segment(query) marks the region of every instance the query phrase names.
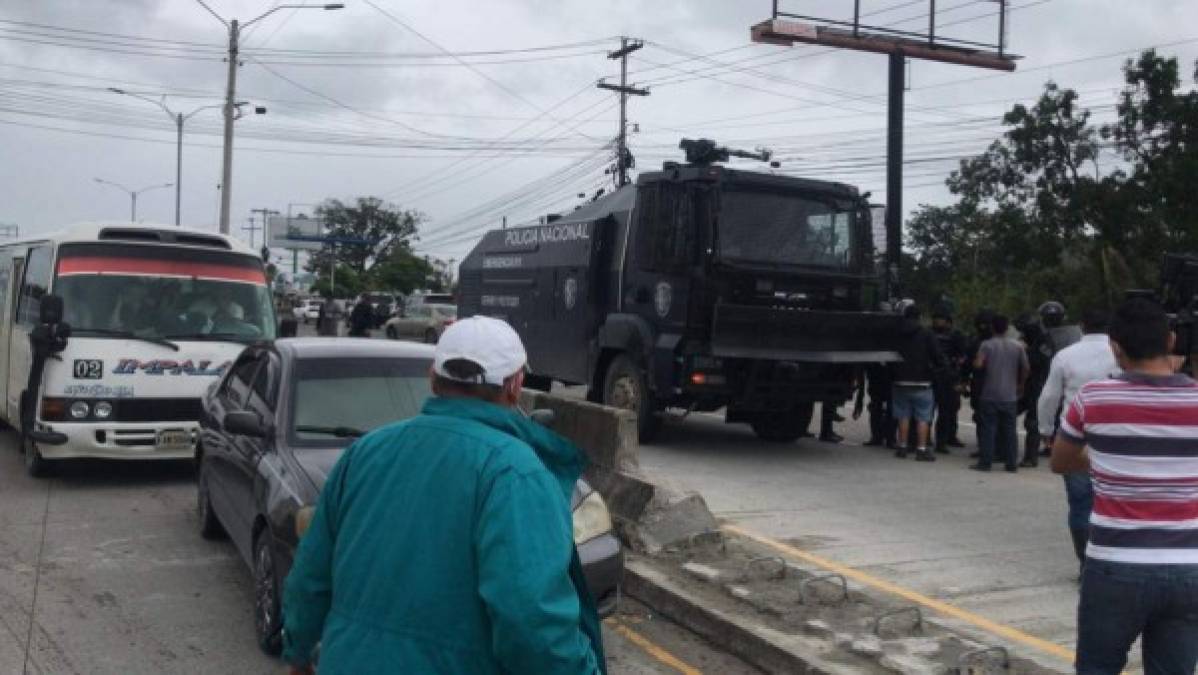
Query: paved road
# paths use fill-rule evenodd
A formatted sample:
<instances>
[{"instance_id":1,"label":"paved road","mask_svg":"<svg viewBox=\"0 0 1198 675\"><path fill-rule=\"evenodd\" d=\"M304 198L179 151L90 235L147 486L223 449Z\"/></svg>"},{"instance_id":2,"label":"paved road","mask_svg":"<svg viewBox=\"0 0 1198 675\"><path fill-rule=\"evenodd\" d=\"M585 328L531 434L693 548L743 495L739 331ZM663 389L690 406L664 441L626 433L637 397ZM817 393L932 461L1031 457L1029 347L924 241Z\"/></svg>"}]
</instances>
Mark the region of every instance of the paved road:
<instances>
[{"instance_id":1,"label":"paved road","mask_svg":"<svg viewBox=\"0 0 1198 675\"><path fill-rule=\"evenodd\" d=\"M667 426L659 442L642 448L641 463L649 474L674 485L700 491L716 514L752 530L955 605L1036 636L1071 647L1074 639L1078 572L1065 524L1066 507L1061 480L1043 464L1037 469L981 474L967 470L969 448L932 464L897 460L890 451L860 446L869 434L863 422L837 425L848 440L839 446L806 439L786 447L759 442L744 425L728 425L709 415L693 415L684 422ZM962 439L972 446L973 426L962 426Z\"/></svg>"},{"instance_id":2,"label":"paved road","mask_svg":"<svg viewBox=\"0 0 1198 675\"><path fill-rule=\"evenodd\" d=\"M0 432L0 674L43 673L55 674L282 673L281 663L260 654L252 637L251 590L248 571L230 543L203 541L195 531L193 471L189 463L80 462L63 465L55 479L42 481L25 477L12 432ZM656 617L635 603L627 603L618 617L604 628L612 674L653 675L683 672L740 673L755 672L733 658L714 652L685 631Z\"/></svg>"}]
</instances>

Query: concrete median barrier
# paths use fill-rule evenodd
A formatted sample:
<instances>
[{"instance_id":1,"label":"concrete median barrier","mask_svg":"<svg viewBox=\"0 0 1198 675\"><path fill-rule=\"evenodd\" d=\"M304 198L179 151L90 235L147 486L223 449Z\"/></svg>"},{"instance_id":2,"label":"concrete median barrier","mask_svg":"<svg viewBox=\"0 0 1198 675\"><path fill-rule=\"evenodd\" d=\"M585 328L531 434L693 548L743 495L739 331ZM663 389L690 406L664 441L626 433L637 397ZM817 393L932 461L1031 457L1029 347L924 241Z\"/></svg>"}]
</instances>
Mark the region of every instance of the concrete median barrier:
<instances>
[{"instance_id":1,"label":"concrete median barrier","mask_svg":"<svg viewBox=\"0 0 1198 675\"><path fill-rule=\"evenodd\" d=\"M718 531L718 524L700 495L673 491L653 483L642 474L639 466L636 417L633 413L580 400L561 397L534 391L525 391L522 405L527 410L549 409L555 414L550 427L578 444L587 454L590 465L586 475L588 481L605 499L619 535L632 549L652 554L696 536Z\"/></svg>"}]
</instances>

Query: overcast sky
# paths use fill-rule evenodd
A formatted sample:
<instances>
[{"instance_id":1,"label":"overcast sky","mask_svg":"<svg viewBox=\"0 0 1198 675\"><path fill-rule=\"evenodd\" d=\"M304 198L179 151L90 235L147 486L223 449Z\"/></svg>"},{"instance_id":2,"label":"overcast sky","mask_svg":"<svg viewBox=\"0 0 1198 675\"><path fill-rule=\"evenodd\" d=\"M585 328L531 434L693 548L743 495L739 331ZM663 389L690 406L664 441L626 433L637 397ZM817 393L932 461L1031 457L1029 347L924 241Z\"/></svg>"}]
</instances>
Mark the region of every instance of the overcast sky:
<instances>
[{"instance_id":1,"label":"overcast sky","mask_svg":"<svg viewBox=\"0 0 1198 675\"><path fill-rule=\"evenodd\" d=\"M611 185L605 170L617 124L615 95L593 87L619 70L605 55L624 34L647 42L630 60L631 81L653 92L630 102L631 147L642 169L676 158L679 137L709 137L745 148L774 149L786 172L853 183L884 202L886 58L817 48L752 45L748 26L769 17L770 0L403 0L347 0L344 11L282 9L245 30L236 96L269 111L237 121L232 203L234 233L241 237L252 208L303 211L322 199L375 195L427 213L422 251L460 259L481 227L521 222L577 203L576 194ZM106 91L111 86L157 99L181 113L220 102L225 84L226 28L194 0L0 0L0 223L16 223L24 234L47 232L77 220L126 220L130 197L95 177L137 188L175 180L174 123L152 103ZM1119 65L1138 49L1155 45L1183 60L1188 74L1198 53L1198 4L1192 0L1012 0L1008 50L1024 56L1014 74L923 62L911 64L907 112L906 207L948 200L941 182L959 158L982 151L999 130L998 119L1014 102L1034 100L1048 78L1076 89L1098 119L1108 119L1121 82ZM185 224L215 230L219 203L221 123L219 109L198 112L185 125L182 212ZM997 31L993 1L940 0L937 33L992 43ZM872 22L925 31L928 1L862 0ZM173 223L174 191L162 188L140 196L138 220ZM271 0L209 0L218 15L247 20L280 4ZM783 0L783 8L847 18L852 0Z\"/></svg>"}]
</instances>

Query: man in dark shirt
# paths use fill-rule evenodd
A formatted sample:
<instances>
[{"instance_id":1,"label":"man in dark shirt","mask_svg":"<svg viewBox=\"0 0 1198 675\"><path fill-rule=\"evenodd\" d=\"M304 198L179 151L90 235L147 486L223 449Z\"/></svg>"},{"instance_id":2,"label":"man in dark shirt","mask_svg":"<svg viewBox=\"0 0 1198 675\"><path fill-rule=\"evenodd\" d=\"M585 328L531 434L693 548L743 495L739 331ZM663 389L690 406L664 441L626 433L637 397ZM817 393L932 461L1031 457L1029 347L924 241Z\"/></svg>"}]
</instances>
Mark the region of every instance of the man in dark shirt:
<instances>
[{"instance_id":1,"label":"man in dark shirt","mask_svg":"<svg viewBox=\"0 0 1198 675\"><path fill-rule=\"evenodd\" d=\"M916 424L916 459L920 461L934 461L935 457L927 448L930 424L932 420L934 405L932 386L935 374L945 365L936 340L930 331L920 324L921 311L912 303L904 309L899 351L903 360L892 365L893 380L892 399L892 413L898 424L898 447L895 457L906 458L909 439L910 425L913 419Z\"/></svg>"},{"instance_id":2,"label":"man in dark shirt","mask_svg":"<svg viewBox=\"0 0 1198 675\"><path fill-rule=\"evenodd\" d=\"M350 328L349 335L355 337L368 337L370 328L373 324L373 307L367 298L364 295L355 305L351 311L350 318Z\"/></svg>"}]
</instances>

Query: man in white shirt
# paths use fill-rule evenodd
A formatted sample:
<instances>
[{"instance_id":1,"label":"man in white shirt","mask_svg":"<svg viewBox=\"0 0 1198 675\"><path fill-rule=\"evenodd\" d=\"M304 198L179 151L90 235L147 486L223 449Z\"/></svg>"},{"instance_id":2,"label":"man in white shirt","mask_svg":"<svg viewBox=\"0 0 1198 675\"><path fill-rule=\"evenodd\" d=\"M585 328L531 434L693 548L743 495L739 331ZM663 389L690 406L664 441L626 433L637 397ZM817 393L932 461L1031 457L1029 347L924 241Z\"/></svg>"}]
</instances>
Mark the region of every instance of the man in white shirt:
<instances>
[{"instance_id":1,"label":"man in white shirt","mask_svg":"<svg viewBox=\"0 0 1198 675\"><path fill-rule=\"evenodd\" d=\"M1038 401L1039 432L1044 446L1051 447L1062 414L1074 400L1082 386L1093 381L1108 379L1119 374L1120 370L1116 363L1107 333L1108 315L1104 310L1090 309L1083 314L1082 328L1084 334L1081 340L1059 351L1052 359L1049 374ZM1068 523L1076 554L1080 563L1084 563L1093 498L1093 490L1088 472L1076 472L1063 475L1069 507Z\"/></svg>"}]
</instances>

